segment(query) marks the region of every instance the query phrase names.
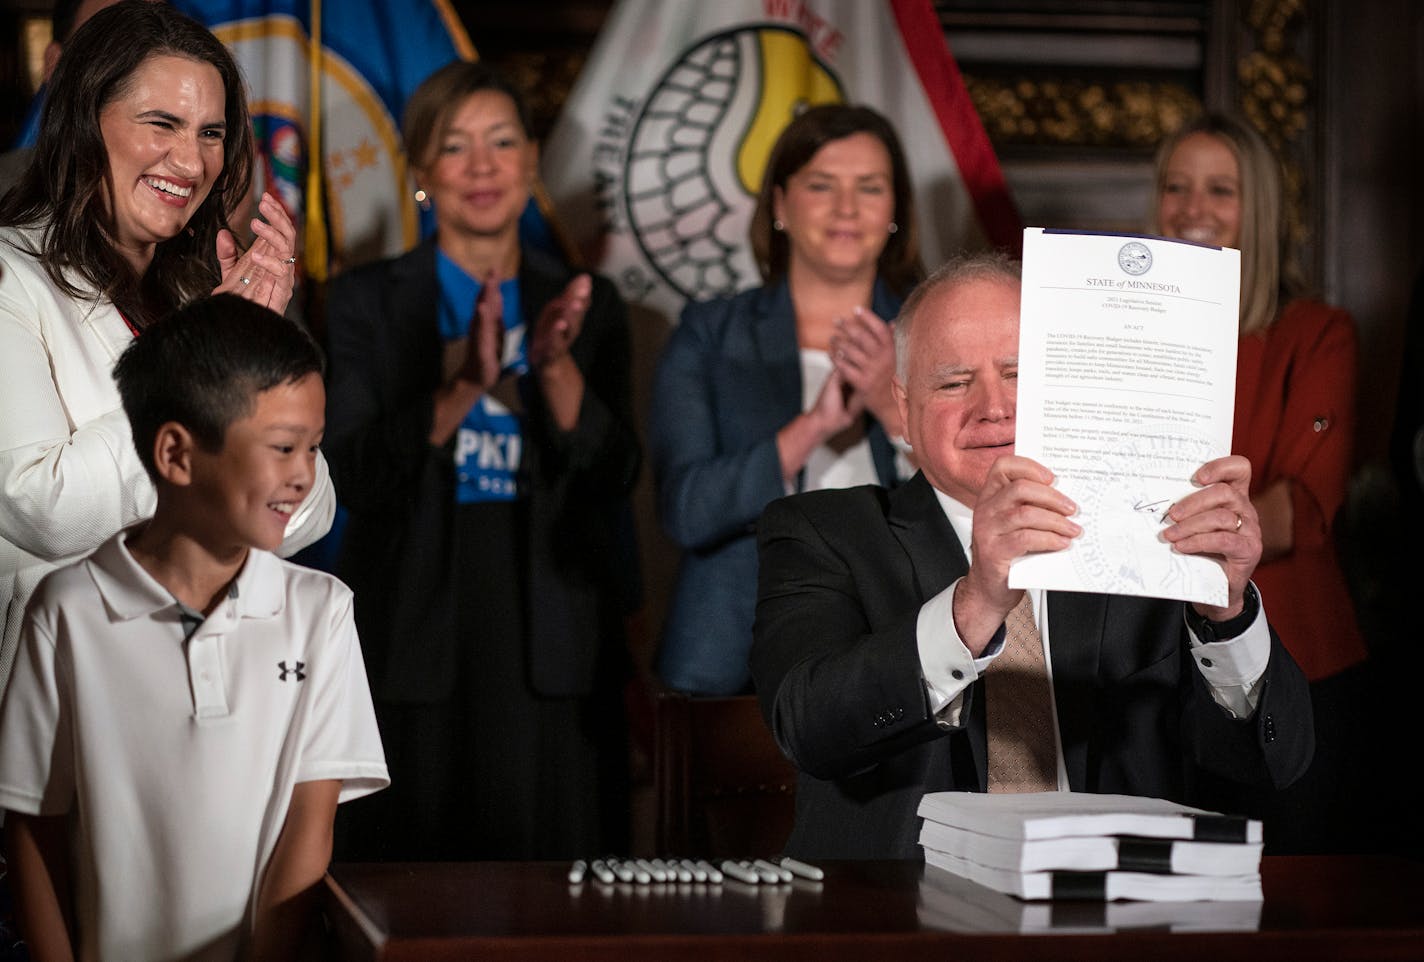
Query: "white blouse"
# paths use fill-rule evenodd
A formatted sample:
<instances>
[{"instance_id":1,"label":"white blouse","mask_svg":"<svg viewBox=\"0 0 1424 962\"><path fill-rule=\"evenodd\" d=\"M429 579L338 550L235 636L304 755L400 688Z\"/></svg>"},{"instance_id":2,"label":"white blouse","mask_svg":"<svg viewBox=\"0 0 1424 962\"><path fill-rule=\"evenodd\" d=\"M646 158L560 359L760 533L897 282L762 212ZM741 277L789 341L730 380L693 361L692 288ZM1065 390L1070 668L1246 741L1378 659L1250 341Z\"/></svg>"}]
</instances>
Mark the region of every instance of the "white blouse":
<instances>
[{"instance_id":1,"label":"white blouse","mask_svg":"<svg viewBox=\"0 0 1424 962\"><path fill-rule=\"evenodd\" d=\"M838 489L880 482L870 445L868 434L864 434L857 442L841 451L837 451L824 444L817 446L810 454L804 468L804 483L801 490ZM833 368L831 358L826 351L802 348L800 352L803 392L802 411L808 410L813 406Z\"/></svg>"}]
</instances>

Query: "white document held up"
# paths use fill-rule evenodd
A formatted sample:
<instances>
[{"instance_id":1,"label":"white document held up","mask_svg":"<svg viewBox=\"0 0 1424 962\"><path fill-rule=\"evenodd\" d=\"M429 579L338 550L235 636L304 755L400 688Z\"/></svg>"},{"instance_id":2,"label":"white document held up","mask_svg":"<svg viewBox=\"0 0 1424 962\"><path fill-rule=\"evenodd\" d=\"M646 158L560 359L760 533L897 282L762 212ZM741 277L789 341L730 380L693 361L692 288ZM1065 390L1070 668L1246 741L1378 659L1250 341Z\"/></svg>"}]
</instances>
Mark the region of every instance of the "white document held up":
<instances>
[{"instance_id":1,"label":"white document held up","mask_svg":"<svg viewBox=\"0 0 1424 962\"><path fill-rule=\"evenodd\" d=\"M1071 232L1025 229L1015 451L1053 470L1057 487L1076 502L1083 532L1067 550L1018 558L1010 572L1009 586L1158 597L1225 606L1228 586L1222 568L1211 559L1177 554L1160 536L1168 508L1195 489L1189 478L1205 462L1229 454L1234 406L1240 272L1238 251L1152 237Z\"/></svg>"}]
</instances>

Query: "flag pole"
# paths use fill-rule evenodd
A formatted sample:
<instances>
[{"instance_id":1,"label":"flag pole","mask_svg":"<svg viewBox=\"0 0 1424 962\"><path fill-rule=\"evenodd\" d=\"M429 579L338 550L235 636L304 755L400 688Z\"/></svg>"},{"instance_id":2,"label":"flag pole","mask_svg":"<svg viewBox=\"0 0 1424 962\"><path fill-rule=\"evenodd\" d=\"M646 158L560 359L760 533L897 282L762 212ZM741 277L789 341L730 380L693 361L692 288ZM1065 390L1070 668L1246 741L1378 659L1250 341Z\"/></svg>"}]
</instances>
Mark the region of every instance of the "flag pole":
<instances>
[{"instance_id":1,"label":"flag pole","mask_svg":"<svg viewBox=\"0 0 1424 962\"><path fill-rule=\"evenodd\" d=\"M329 244L326 227L323 168L324 164L321 122L322 112L321 86L323 70L323 50L321 30L321 0L310 0L309 61L310 115L308 123L308 167L306 180L304 261L308 279L318 283L326 282L329 270L328 258Z\"/></svg>"}]
</instances>

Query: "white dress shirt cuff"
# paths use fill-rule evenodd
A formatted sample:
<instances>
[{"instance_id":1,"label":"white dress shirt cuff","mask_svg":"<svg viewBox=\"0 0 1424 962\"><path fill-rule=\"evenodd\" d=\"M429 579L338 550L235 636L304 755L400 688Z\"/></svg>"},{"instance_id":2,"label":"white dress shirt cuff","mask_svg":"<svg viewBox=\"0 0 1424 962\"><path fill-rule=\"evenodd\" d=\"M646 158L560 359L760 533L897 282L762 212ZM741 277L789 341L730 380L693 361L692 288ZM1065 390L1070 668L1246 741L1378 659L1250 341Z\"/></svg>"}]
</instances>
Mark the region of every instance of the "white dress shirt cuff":
<instances>
[{"instance_id":1,"label":"white dress shirt cuff","mask_svg":"<svg viewBox=\"0 0 1424 962\"><path fill-rule=\"evenodd\" d=\"M974 658L958 634L953 617L953 598L959 579L921 605L917 620L917 646L931 714L942 727L959 728L964 691L974 682L1003 647L1003 631L998 632L978 659Z\"/></svg>"},{"instance_id":2,"label":"white dress shirt cuff","mask_svg":"<svg viewBox=\"0 0 1424 962\"><path fill-rule=\"evenodd\" d=\"M1245 718L1254 713L1259 697L1259 684L1268 664L1271 648L1269 629L1262 599L1255 619L1240 635L1226 640L1204 643L1192 631L1188 620L1191 655L1203 677L1210 687L1214 700L1235 718Z\"/></svg>"}]
</instances>

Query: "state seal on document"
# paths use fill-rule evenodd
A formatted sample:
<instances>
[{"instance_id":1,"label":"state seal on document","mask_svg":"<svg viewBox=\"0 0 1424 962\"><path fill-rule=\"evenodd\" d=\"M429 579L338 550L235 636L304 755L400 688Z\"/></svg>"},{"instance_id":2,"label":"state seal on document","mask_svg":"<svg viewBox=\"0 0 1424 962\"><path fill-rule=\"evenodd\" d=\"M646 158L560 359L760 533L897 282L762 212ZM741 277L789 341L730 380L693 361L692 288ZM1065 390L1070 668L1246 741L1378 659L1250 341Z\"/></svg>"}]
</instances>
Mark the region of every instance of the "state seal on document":
<instances>
[{"instance_id":1,"label":"state seal on document","mask_svg":"<svg viewBox=\"0 0 1424 962\"><path fill-rule=\"evenodd\" d=\"M1147 245L1137 241L1130 241L1121 247L1117 256L1119 266L1126 273L1133 276L1141 276L1149 271L1153 262L1153 255Z\"/></svg>"}]
</instances>

